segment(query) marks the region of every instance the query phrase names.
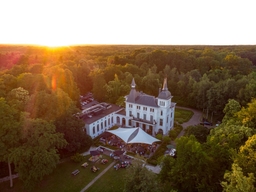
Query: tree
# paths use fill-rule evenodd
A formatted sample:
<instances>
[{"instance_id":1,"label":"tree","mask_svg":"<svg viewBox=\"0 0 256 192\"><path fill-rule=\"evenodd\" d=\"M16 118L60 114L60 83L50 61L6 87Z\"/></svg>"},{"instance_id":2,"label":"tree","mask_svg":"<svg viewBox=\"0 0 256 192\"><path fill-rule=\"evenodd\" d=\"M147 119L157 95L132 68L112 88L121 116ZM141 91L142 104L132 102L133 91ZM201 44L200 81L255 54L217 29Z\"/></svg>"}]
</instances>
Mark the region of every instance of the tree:
<instances>
[{"instance_id":1,"label":"tree","mask_svg":"<svg viewBox=\"0 0 256 192\"><path fill-rule=\"evenodd\" d=\"M233 75L240 74L244 74L246 75L250 73L252 69L252 63L249 59L245 58L241 58L241 57L234 54L229 54L223 59L226 68L229 69L231 74Z\"/></svg>"},{"instance_id":2,"label":"tree","mask_svg":"<svg viewBox=\"0 0 256 192\"><path fill-rule=\"evenodd\" d=\"M17 81L18 87L21 87L29 91L30 95L36 92L37 91L39 91L47 89L47 87L45 81L46 77L45 77L41 74L21 73L17 78Z\"/></svg>"},{"instance_id":3,"label":"tree","mask_svg":"<svg viewBox=\"0 0 256 192\"><path fill-rule=\"evenodd\" d=\"M34 93L30 98L27 106L26 111L30 113L30 117L33 118L39 118L47 120L54 120L58 117L59 117L63 114L65 114L68 109L72 106L74 105L74 103L70 98L67 93L65 93L61 88L60 90L59 88L54 91L48 91L46 90Z\"/></svg>"},{"instance_id":4,"label":"tree","mask_svg":"<svg viewBox=\"0 0 256 192\"><path fill-rule=\"evenodd\" d=\"M207 74L204 74L200 81L195 83L194 82L193 89L191 97L193 97L196 103L196 107L200 109L204 109L208 107L207 104L208 99L207 96L207 91L213 86L213 82L208 78Z\"/></svg>"},{"instance_id":5,"label":"tree","mask_svg":"<svg viewBox=\"0 0 256 192\"><path fill-rule=\"evenodd\" d=\"M138 162L134 162L131 167L128 168L128 172L126 176L126 181L124 189L124 191L131 192L129 191L138 192L152 192L159 191L159 186L158 182L157 177L154 173L148 170L142 163L137 161Z\"/></svg>"},{"instance_id":6,"label":"tree","mask_svg":"<svg viewBox=\"0 0 256 192\"><path fill-rule=\"evenodd\" d=\"M175 160L172 156L166 155L168 156L163 156L160 161L161 170L159 174L160 181L163 183L166 183L168 185L172 180L171 174L170 174L175 164Z\"/></svg>"},{"instance_id":7,"label":"tree","mask_svg":"<svg viewBox=\"0 0 256 192\"><path fill-rule=\"evenodd\" d=\"M58 65L56 65L49 68L45 69L44 74L46 78L47 76L47 81L46 79L48 89L54 91L58 89L62 89L65 93L67 93L70 98L74 101L77 101L79 98L79 94L80 94L73 76L72 72L64 66Z\"/></svg>"},{"instance_id":8,"label":"tree","mask_svg":"<svg viewBox=\"0 0 256 192\"><path fill-rule=\"evenodd\" d=\"M235 162L242 168L244 173L247 174L252 173L256 173L256 149L255 151L256 145L256 135L254 135L248 139L243 146L241 146L237 155L235 159Z\"/></svg>"},{"instance_id":9,"label":"tree","mask_svg":"<svg viewBox=\"0 0 256 192\"><path fill-rule=\"evenodd\" d=\"M256 129L256 99L252 99L252 100L245 109L245 107L241 107L243 108L237 113L238 117L238 118L243 124L243 125Z\"/></svg>"},{"instance_id":10,"label":"tree","mask_svg":"<svg viewBox=\"0 0 256 192\"><path fill-rule=\"evenodd\" d=\"M211 130L201 125L197 125L195 126L190 126L185 129L185 134L183 135L187 136L194 135L198 142L199 141L201 143L202 143L206 142L207 138L208 134L209 136L210 131Z\"/></svg>"},{"instance_id":11,"label":"tree","mask_svg":"<svg viewBox=\"0 0 256 192\"><path fill-rule=\"evenodd\" d=\"M8 105L4 98L0 98L0 149L1 147L0 154L0 160L2 160L8 163L9 171L10 183L10 187L12 187L13 186L12 177L11 163L10 154L12 150L16 148L19 144L20 130L19 118L20 118L19 112L14 108Z\"/></svg>"},{"instance_id":12,"label":"tree","mask_svg":"<svg viewBox=\"0 0 256 192\"><path fill-rule=\"evenodd\" d=\"M213 129L212 129L210 134L208 138L208 144L215 145L220 145L224 148L229 149L234 149L238 150L247 140L251 135L252 137L253 130L250 128L242 126L236 125L223 125L221 124L220 126Z\"/></svg>"},{"instance_id":13,"label":"tree","mask_svg":"<svg viewBox=\"0 0 256 192\"><path fill-rule=\"evenodd\" d=\"M5 90L6 94L13 89L17 87L17 78L15 76L8 74L3 74L1 77L1 78L3 81L4 87L5 85Z\"/></svg>"},{"instance_id":14,"label":"tree","mask_svg":"<svg viewBox=\"0 0 256 192\"><path fill-rule=\"evenodd\" d=\"M7 101L9 105L14 107L15 108L20 111L24 111L27 104L28 104L29 96L29 92L21 87L17 87L19 88L16 88L10 91L7 96Z\"/></svg>"},{"instance_id":15,"label":"tree","mask_svg":"<svg viewBox=\"0 0 256 192\"><path fill-rule=\"evenodd\" d=\"M160 86L159 77L159 75L157 74L152 72L152 69L148 69L147 75L146 76L142 78L142 83L140 84L144 87L140 87L143 92L145 92L147 94L154 95L158 95L158 90Z\"/></svg>"},{"instance_id":16,"label":"tree","mask_svg":"<svg viewBox=\"0 0 256 192\"><path fill-rule=\"evenodd\" d=\"M120 96L124 97L124 95L128 93L130 89L130 87L126 84L120 81L117 75L115 75L115 77L113 81L109 81L104 87L104 88L106 91L106 98L108 102L113 103L117 103L117 101L120 97Z\"/></svg>"},{"instance_id":17,"label":"tree","mask_svg":"<svg viewBox=\"0 0 256 192\"><path fill-rule=\"evenodd\" d=\"M168 176L171 186L175 189L179 191L185 191L189 192L196 191L207 191L215 189L216 191L216 183L212 183L213 171L211 166L212 160L208 155L202 144L199 143L193 135L187 137L183 136L176 140L177 157L174 162L170 161L171 165L172 166L168 168L172 170L168 172Z\"/></svg>"},{"instance_id":18,"label":"tree","mask_svg":"<svg viewBox=\"0 0 256 192\"><path fill-rule=\"evenodd\" d=\"M79 109L74 108L74 106L69 108L66 113L63 114L55 120L56 132L62 133L64 134L64 138L67 142L68 143L65 148L61 149L60 151L61 155L65 155L66 153L70 154L75 152L82 148L85 150L85 151L89 149L92 144L92 140L90 136L87 135L85 131L83 131L84 124L83 120L77 119L73 114L77 113Z\"/></svg>"},{"instance_id":19,"label":"tree","mask_svg":"<svg viewBox=\"0 0 256 192\"><path fill-rule=\"evenodd\" d=\"M254 174L249 172L248 177L244 176L243 173L242 168L240 168L236 163L232 164L232 172L229 172L225 173L224 178L226 181L221 182L223 189L224 192L254 192L255 190L254 184L255 180Z\"/></svg>"},{"instance_id":20,"label":"tree","mask_svg":"<svg viewBox=\"0 0 256 192\"><path fill-rule=\"evenodd\" d=\"M227 104L226 104L224 109L223 112L225 115L222 120L222 123L225 123L230 122L232 124L237 121L236 113L240 111L241 110L241 106L237 101L233 99L229 99Z\"/></svg>"},{"instance_id":21,"label":"tree","mask_svg":"<svg viewBox=\"0 0 256 192\"><path fill-rule=\"evenodd\" d=\"M106 90L104 90L104 85L105 87L106 82L104 78L104 75L102 71L98 69L93 70L90 74L90 76L93 80L93 87L92 91L95 99L99 101L103 101L105 100L105 96Z\"/></svg>"},{"instance_id":22,"label":"tree","mask_svg":"<svg viewBox=\"0 0 256 192\"><path fill-rule=\"evenodd\" d=\"M63 148L67 143L63 137L62 133L55 133L55 126L51 123L41 119L30 119L25 115L22 120L22 133L19 147L14 148L10 155L11 162L14 162L16 170L19 174L19 178L24 182L24 186L29 190L33 188L37 182L41 180L44 176L50 174L56 166L59 161L59 157L57 148Z\"/></svg>"}]
</instances>

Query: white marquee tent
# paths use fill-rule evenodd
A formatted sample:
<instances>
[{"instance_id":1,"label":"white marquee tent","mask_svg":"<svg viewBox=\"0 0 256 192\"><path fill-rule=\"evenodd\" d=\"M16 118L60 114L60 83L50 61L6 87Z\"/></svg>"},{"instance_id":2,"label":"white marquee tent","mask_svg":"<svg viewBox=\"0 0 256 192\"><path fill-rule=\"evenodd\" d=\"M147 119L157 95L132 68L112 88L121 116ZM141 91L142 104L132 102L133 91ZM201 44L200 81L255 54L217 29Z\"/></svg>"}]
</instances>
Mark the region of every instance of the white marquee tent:
<instances>
[{"instance_id":1,"label":"white marquee tent","mask_svg":"<svg viewBox=\"0 0 256 192\"><path fill-rule=\"evenodd\" d=\"M150 145L155 142L159 141L161 141L157 139L148 134L139 127L135 128L119 128L115 130L111 130L107 131L117 136L122 139L125 143L139 143L150 144Z\"/></svg>"}]
</instances>

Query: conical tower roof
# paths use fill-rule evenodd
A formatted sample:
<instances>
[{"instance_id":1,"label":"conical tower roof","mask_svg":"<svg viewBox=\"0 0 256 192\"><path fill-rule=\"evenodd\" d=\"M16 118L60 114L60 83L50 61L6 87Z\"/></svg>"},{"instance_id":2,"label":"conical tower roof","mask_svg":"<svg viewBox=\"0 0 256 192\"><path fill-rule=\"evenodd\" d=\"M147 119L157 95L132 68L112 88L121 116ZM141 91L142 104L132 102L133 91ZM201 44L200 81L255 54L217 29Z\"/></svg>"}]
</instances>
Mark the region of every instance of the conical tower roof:
<instances>
[{"instance_id":1,"label":"conical tower roof","mask_svg":"<svg viewBox=\"0 0 256 192\"><path fill-rule=\"evenodd\" d=\"M158 96L159 99L168 99L172 97L170 91L168 90L167 83L167 78L164 78L163 86L161 91L160 92Z\"/></svg>"}]
</instances>

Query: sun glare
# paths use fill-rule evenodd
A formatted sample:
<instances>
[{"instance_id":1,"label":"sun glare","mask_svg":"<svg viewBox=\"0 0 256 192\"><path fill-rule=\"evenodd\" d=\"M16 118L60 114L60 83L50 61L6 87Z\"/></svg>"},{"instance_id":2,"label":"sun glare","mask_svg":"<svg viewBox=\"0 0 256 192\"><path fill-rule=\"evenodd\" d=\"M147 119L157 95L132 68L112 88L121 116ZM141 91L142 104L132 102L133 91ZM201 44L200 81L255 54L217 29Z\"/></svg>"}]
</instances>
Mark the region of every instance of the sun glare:
<instances>
[{"instance_id":1,"label":"sun glare","mask_svg":"<svg viewBox=\"0 0 256 192\"><path fill-rule=\"evenodd\" d=\"M67 38L66 40L63 36L59 35L60 36L52 35L48 35L47 37L47 33L44 38L39 39L37 44L41 46L46 46L50 48L54 48L68 46L71 44L67 42Z\"/></svg>"},{"instance_id":2,"label":"sun glare","mask_svg":"<svg viewBox=\"0 0 256 192\"><path fill-rule=\"evenodd\" d=\"M69 44L66 44L62 42L49 41L45 41L41 43L37 43L39 44L37 45L44 46L51 48L56 48L60 47L69 46Z\"/></svg>"}]
</instances>

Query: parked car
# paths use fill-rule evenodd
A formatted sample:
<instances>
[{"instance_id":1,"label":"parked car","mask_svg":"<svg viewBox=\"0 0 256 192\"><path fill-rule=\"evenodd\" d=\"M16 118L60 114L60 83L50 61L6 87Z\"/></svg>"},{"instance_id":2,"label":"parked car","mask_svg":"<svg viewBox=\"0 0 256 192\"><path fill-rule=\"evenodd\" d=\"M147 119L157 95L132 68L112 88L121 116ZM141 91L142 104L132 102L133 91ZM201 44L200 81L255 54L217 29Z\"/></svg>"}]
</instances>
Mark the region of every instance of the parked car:
<instances>
[{"instance_id":1,"label":"parked car","mask_svg":"<svg viewBox=\"0 0 256 192\"><path fill-rule=\"evenodd\" d=\"M212 126L212 123L211 123L207 121L203 121L205 122L201 122L200 125L207 125Z\"/></svg>"}]
</instances>

